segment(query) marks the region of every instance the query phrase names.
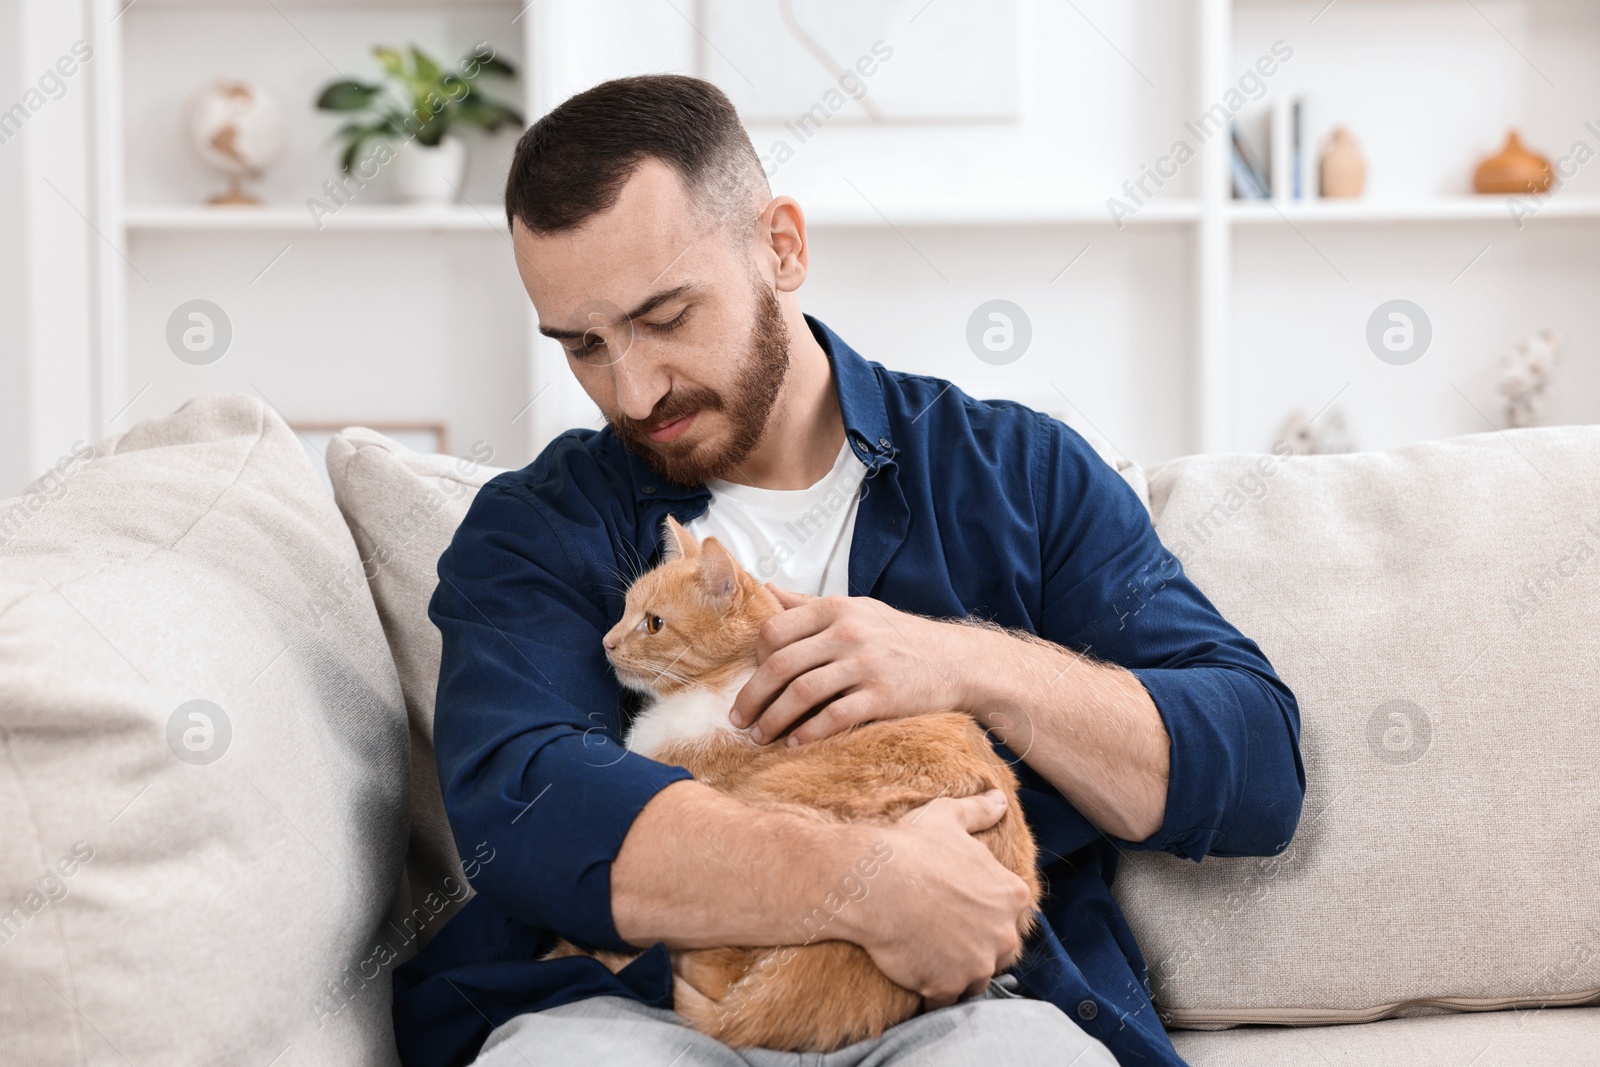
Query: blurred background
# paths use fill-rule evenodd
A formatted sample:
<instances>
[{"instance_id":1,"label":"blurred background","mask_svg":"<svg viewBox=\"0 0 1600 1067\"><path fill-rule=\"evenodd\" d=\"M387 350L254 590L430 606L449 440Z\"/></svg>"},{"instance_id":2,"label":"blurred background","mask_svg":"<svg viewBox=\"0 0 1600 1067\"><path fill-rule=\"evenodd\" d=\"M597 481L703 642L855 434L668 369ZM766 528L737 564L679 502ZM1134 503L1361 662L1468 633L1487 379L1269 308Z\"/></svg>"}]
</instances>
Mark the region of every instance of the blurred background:
<instances>
[{"instance_id":1,"label":"blurred background","mask_svg":"<svg viewBox=\"0 0 1600 1067\"><path fill-rule=\"evenodd\" d=\"M555 346L541 339L513 267L500 190L519 129L573 93L613 76L669 70L711 78L737 103L776 191L798 198L811 222L812 272L801 301L870 359L1047 410L1143 465L1198 451L1348 451L1528 424L1600 421L1600 4L1570 0L289 0L0 0L0 496L12 494L71 451L214 390L257 394L302 430L308 451L341 425L373 425L418 447L524 465L561 429L600 423Z\"/></svg>"}]
</instances>

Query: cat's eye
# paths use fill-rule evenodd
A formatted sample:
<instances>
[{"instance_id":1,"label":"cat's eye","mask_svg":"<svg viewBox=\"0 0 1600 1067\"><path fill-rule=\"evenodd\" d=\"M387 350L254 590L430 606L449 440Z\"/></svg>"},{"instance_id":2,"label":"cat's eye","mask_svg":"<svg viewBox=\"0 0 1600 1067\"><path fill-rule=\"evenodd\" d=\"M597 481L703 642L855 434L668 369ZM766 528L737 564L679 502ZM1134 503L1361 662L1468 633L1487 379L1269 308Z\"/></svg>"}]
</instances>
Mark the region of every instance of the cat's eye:
<instances>
[{"instance_id":1,"label":"cat's eye","mask_svg":"<svg viewBox=\"0 0 1600 1067\"><path fill-rule=\"evenodd\" d=\"M657 634L662 628L664 624L660 616L651 614L646 616L645 621L645 625L648 633L652 635Z\"/></svg>"}]
</instances>

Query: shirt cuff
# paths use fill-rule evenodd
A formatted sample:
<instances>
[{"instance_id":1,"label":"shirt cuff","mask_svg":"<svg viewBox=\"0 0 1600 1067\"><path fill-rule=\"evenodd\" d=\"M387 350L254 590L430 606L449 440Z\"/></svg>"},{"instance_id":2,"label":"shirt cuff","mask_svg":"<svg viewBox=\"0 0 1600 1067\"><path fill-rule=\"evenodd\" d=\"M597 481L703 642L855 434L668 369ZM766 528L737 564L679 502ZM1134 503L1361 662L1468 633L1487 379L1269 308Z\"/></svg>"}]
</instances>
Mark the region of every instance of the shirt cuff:
<instances>
[{"instance_id":1,"label":"shirt cuff","mask_svg":"<svg viewBox=\"0 0 1600 1067\"><path fill-rule=\"evenodd\" d=\"M575 940L585 940L590 946L626 953L640 950L620 937L614 925L611 896L611 868L623 842L639 813L663 788L694 776L685 768L663 764L630 752L617 767L627 767L627 773L595 775L590 768L573 791L582 819L561 819L550 846L574 856L589 853L586 865L580 871L568 914L563 914L561 927Z\"/></svg>"},{"instance_id":2,"label":"shirt cuff","mask_svg":"<svg viewBox=\"0 0 1600 1067\"><path fill-rule=\"evenodd\" d=\"M527 739L523 751L501 750L496 762L523 765L523 773L490 773L456 782L458 800L452 803L452 823L486 839L495 849L494 859L483 861L472 883L506 914L526 924L551 929L586 948L632 953L640 950L617 934L611 908L611 867L638 814L665 787L693 776L685 768L663 764L626 750L610 738L573 731L539 746ZM498 789L486 784L496 777L517 783L515 787ZM466 855L477 841L460 839L457 846Z\"/></svg>"},{"instance_id":3,"label":"shirt cuff","mask_svg":"<svg viewBox=\"0 0 1600 1067\"><path fill-rule=\"evenodd\" d=\"M1138 668L1131 671L1145 687L1162 718L1170 740L1169 771L1165 811L1160 828L1143 842L1126 842L1132 848L1164 851L1199 862L1224 835L1239 804L1248 770L1248 745L1238 697L1226 676L1227 668Z\"/></svg>"}]
</instances>

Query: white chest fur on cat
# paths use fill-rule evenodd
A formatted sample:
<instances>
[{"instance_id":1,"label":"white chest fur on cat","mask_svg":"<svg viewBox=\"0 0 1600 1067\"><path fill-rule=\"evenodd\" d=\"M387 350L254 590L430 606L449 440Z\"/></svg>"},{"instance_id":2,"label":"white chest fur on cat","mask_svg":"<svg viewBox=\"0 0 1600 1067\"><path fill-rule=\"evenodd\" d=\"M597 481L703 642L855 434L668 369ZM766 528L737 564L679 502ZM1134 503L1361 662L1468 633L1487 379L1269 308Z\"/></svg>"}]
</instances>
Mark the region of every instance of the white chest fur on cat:
<instances>
[{"instance_id":1,"label":"white chest fur on cat","mask_svg":"<svg viewBox=\"0 0 1600 1067\"><path fill-rule=\"evenodd\" d=\"M628 733L626 746L629 750L648 756L669 743L708 736L720 730L749 737L730 722L729 712L739 691L753 674L753 670L742 673L720 690L692 688L657 699L637 715Z\"/></svg>"}]
</instances>

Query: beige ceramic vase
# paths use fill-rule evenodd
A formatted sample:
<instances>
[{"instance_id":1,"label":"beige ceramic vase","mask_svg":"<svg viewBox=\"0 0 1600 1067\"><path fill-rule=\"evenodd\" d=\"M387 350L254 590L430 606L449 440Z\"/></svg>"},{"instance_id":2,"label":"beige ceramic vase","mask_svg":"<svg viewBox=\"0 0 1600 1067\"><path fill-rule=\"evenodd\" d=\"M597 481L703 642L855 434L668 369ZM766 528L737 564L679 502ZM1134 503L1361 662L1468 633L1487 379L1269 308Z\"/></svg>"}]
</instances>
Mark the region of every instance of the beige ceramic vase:
<instances>
[{"instance_id":1,"label":"beige ceramic vase","mask_svg":"<svg viewBox=\"0 0 1600 1067\"><path fill-rule=\"evenodd\" d=\"M1333 199L1351 199L1360 197L1364 192L1367 175L1367 166L1357 144L1345 127L1334 128L1324 147L1320 162L1321 197Z\"/></svg>"}]
</instances>

